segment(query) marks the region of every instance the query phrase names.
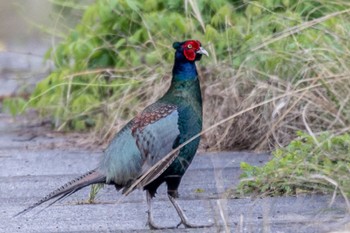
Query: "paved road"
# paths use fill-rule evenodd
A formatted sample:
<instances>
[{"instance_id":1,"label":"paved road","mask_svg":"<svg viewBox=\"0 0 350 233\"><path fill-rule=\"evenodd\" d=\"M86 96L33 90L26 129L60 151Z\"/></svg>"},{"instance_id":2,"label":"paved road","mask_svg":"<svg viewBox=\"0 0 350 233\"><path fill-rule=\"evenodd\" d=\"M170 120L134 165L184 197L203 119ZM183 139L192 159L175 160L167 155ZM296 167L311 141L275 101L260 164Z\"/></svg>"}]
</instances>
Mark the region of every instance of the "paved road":
<instances>
[{"instance_id":1,"label":"paved road","mask_svg":"<svg viewBox=\"0 0 350 233\"><path fill-rule=\"evenodd\" d=\"M99 193L96 204L81 204L87 197L90 188L85 188L72 196L38 213L42 208L35 209L27 214L13 219L13 215L67 181L95 167L102 153L71 147L63 148L59 146L55 146L71 138L62 136L49 137L42 132L35 133L36 138L32 137L33 133L20 127L12 122L11 118L0 114L0 232L138 232L148 232L145 195L142 191L136 191L127 197L123 197L112 187L107 187ZM201 153L197 156L186 174L180 187L180 202L187 214L194 222L204 224L212 222L215 226L205 229L182 229L168 230L164 232L270 232L303 232L307 233L318 232L345 232L350 231L350 219L344 202L340 197L329 207L331 197L318 195L254 199L248 198L236 199L229 196L230 190L236 187L240 172L239 165L243 160L253 164L263 164L270 157L266 154L257 154L245 152L226 152L221 154L211 153ZM161 226L171 226L178 224L178 218L165 195L165 187L162 186L155 200L155 219Z\"/></svg>"}]
</instances>

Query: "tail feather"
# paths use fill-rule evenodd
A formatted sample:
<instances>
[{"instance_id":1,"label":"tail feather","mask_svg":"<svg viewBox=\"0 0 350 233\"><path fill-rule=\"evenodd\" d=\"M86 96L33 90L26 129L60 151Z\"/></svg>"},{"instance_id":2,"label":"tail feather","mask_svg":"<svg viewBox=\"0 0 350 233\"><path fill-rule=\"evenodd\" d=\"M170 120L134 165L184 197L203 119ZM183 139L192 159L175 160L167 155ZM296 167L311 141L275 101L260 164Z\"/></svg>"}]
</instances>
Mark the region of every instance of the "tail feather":
<instances>
[{"instance_id":1,"label":"tail feather","mask_svg":"<svg viewBox=\"0 0 350 233\"><path fill-rule=\"evenodd\" d=\"M42 204L48 201L57 197L59 197L58 199L51 203L48 207L60 200L64 198L69 196L79 190L89 185L99 183L105 183L106 181L106 177L96 170L92 170L77 178L65 184L59 188L53 191L46 196L41 199L37 202L20 212L13 216L15 217L25 213Z\"/></svg>"}]
</instances>

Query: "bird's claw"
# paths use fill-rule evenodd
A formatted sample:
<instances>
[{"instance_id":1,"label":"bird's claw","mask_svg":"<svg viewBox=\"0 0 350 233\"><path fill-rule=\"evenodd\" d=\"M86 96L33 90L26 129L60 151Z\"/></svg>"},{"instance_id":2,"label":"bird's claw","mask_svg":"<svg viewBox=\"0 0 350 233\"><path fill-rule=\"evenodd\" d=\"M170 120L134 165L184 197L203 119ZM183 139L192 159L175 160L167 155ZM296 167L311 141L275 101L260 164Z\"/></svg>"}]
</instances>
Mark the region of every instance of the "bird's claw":
<instances>
[{"instance_id":1,"label":"bird's claw","mask_svg":"<svg viewBox=\"0 0 350 233\"><path fill-rule=\"evenodd\" d=\"M180 221L176 226L165 227L156 225L153 221L147 223L151 230L172 229L176 229L180 227L182 225L186 228L209 228L213 226L214 225L213 223L208 225L197 225L186 222L184 222Z\"/></svg>"},{"instance_id":2,"label":"bird's claw","mask_svg":"<svg viewBox=\"0 0 350 233\"><path fill-rule=\"evenodd\" d=\"M180 228L178 227L183 224L181 220L177 225L176 228Z\"/></svg>"},{"instance_id":3,"label":"bird's claw","mask_svg":"<svg viewBox=\"0 0 350 233\"><path fill-rule=\"evenodd\" d=\"M213 226L215 224L213 223L206 225L198 225L190 223L187 221L181 221L177 224L176 228L177 228L182 225L184 225L185 228L209 228Z\"/></svg>"},{"instance_id":4,"label":"bird's claw","mask_svg":"<svg viewBox=\"0 0 350 233\"><path fill-rule=\"evenodd\" d=\"M168 227L164 227L156 225L153 221L151 223L149 220L148 225L151 230L155 230L174 229L178 228L178 226Z\"/></svg>"},{"instance_id":5,"label":"bird's claw","mask_svg":"<svg viewBox=\"0 0 350 233\"><path fill-rule=\"evenodd\" d=\"M147 225L153 230L170 229L176 229L180 227L182 225L186 228L208 228L213 226L214 225L213 223L208 225L198 225L190 223L186 220L185 221L181 220L176 226L171 226L167 227L159 226L158 225L154 223L152 216L153 215L149 215L148 221Z\"/></svg>"},{"instance_id":6,"label":"bird's claw","mask_svg":"<svg viewBox=\"0 0 350 233\"><path fill-rule=\"evenodd\" d=\"M148 211L148 220L147 224L151 230L159 230L164 229L162 230L167 229L174 229L178 228L178 227L181 223L181 221L179 225L171 227L166 227L158 226L158 225L154 223L153 217L150 211Z\"/></svg>"}]
</instances>

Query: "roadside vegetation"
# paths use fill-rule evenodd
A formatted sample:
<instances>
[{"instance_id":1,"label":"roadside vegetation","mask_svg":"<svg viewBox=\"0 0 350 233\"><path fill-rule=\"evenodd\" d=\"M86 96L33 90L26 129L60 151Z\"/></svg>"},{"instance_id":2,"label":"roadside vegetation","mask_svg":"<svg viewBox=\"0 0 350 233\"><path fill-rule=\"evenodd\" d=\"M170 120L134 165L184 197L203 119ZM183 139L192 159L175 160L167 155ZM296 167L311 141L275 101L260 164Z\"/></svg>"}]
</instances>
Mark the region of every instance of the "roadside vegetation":
<instances>
[{"instance_id":1,"label":"roadside vegetation","mask_svg":"<svg viewBox=\"0 0 350 233\"><path fill-rule=\"evenodd\" d=\"M293 195L303 194L311 192L314 193L333 194L333 200L338 193L344 198L346 207L350 212L350 203L348 199L350 195L350 181L349 177L350 169L350 135L346 134L336 135L326 132L316 137L304 133L298 132L298 138L294 140L286 147L274 150L272 159L262 167L253 166L246 163L241 163L241 168L243 171L240 184L237 190L243 196L249 194L268 196Z\"/></svg>"},{"instance_id":2,"label":"roadside vegetation","mask_svg":"<svg viewBox=\"0 0 350 233\"><path fill-rule=\"evenodd\" d=\"M172 42L192 38L200 40L210 54L210 58L202 60L199 66L203 89L205 129L219 122L224 122L203 135L202 150L273 150L273 159L263 167L256 167L242 163L243 178L239 189L241 193L256 192L269 195L296 194L301 191L317 191L325 193L340 192L343 196L350 195L349 185L350 161L349 157L350 103L350 2L346 0L329 1L325 0L264 0L260 1L238 0L233 1L157 0L104 0L94 1L88 6L56 0L55 4L82 14L81 20L60 43L54 45L47 53L47 58L54 61L56 70L37 85L29 100L8 101L3 105L16 115L18 108L35 108L42 119L49 119L55 129L64 130L92 131L100 143L106 143L119 127L147 105L153 102L164 93L170 81L173 55Z\"/></svg>"}]
</instances>

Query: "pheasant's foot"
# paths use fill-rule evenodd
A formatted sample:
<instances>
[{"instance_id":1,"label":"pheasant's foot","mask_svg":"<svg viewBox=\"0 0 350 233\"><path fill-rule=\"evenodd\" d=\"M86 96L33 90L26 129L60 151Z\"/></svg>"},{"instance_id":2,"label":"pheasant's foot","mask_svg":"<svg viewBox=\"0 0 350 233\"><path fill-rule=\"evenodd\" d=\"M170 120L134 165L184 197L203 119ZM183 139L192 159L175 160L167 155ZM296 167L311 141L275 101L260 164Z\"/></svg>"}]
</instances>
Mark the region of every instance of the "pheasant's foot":
<instances>
[{"instance_id":1,"label":"pheasant's foot","mask_svg":"<svg viewBox=\"0 0 350 233\"><path fill-rule=\"evenodd\" d=\"M169 229L167 230L173 229L177 229L177 226L166 227L155 225L154 223L148 222L148 225L151 230L165 230Z\"/></svg>"},{"instance_id":2,"label":"pheasant's foot","mask_svg":"<svg viewBox=\"0 0 350 233\"><path fill-rule=\"evenodd\" d=\"M153 230L169 229L174 229L178 228L179 225L181 225L181 223L176 226L172 226L168 227L159 226L156 224L155 223L153 219L152 214L148 212L148 223L147 223L150 229Z\"/></svg>"},{"instance_id":3,"label":"pheasant's foot","mask_svg":"<svg viewBox=\"0 0 350 233\"><path fill-rule=\"evenodd\" d=\"M199 225L191 223L186 219L183 219L178 223L177 228L181 225L182 225L186 228L209 228L213 226L215 224L213 223L206 225Z\"/></svg>"},{"instance_id":4,"label":"pheasant's foot","mask_svg":"<svg viewBox=\"0 0 350 233\"><path fill-rule=\"evenodd\" d=\"M148 212L147 210L148 218L147 225L148 225L150 229L154 230L161 229L174 229L178 227L179 226L166 227L158 226L154 221L152 211L152 198L149 192L146 193L146 194L148 206Z\"/></svg>"},{"instance_id":5,"label":"pheasant's foot","mask_svg":"<svg viewBox=\"0 0 350 233\"><path fill-rule=\"evenodd\" d=\"M207 228L213 226L213 224L205 225L199 225L190 223L187 218L182 209L177 202L175 198L169 195L168 196L171 202L175 208L181 220L179 224L176 226L178 227L182 224L186 228Z\"/></svg>"},{"instance_id":6,"label":"pheasant's foot","mask_svg":"<svg viewBox=\"0 0 350 233\"><path fill-rule=\"evenodd\" d=\"M171 229L175 229L180 228L178 227L182 225L186 228L209 228L213 226L213 224L203 225L198 225L187 222L183 222L181 221L175 226L170 226L168 227L164 226L160 226L154 223L154 221L149 219L147 224L151 230L162 230Z\"/></svg>"}]
</instances>

